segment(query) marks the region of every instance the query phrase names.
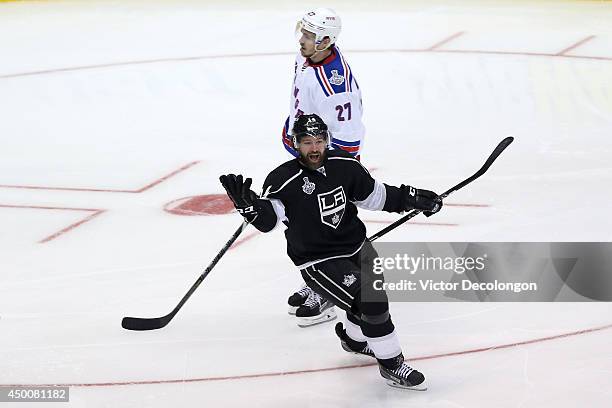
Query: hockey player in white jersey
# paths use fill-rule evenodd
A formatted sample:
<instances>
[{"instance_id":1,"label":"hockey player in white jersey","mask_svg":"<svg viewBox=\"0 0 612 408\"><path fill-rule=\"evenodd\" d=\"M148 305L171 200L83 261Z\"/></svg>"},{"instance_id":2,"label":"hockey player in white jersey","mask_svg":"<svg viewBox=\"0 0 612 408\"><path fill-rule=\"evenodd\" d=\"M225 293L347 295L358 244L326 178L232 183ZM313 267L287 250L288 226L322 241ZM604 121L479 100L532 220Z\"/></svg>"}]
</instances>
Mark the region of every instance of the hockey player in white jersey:
<instances>
[{"instance_id":1,"label":"hockey player in white jersey","mask_svg":"<svg viewBox=\"0 0 612 408\"><path fill-rule=\"evenodd\" d=\"M300 52L296 57L294 68L294 78L290 101L290 114L286 121L283 131L283 142L288 152L297 157L290 132L296 119L303 114L317 114L328 124L332 137L331 148L345 150L355 157L359 156L365 132L362 120L362 105L360 88L351 69L336 43L341 30L341 19L332 9L319 8L305 14L297 26L296 32L299 37Z\"/></svg>"},{"instance_id":2,"label":"hockey player in white jersey","mask_svg":"<svg viewBox=\"0 0 612 408\"><path fill-rule=\"evenodd\" d=\"M365 131L362 121L362 106L361 93L356 79L349 65L336 44L341 28L341 19L333 10L326 8L318 8L306 13L296 26L296 35L299 39L300 51L296 57L294 68L294 77L290 100L290 113L283 128L282 139L285 149L294 156L298 155L294 147L290 131L293 127L296 119L303 114L317 114L327 123L332 137L330 146L334 149L341 149L359 159ZM300 326L312 325L335 319L336 315L332 306L306 285L302 285L299 290L289 297L289 313L302 318L298 320Z\"/></svg>"}]
</instances>

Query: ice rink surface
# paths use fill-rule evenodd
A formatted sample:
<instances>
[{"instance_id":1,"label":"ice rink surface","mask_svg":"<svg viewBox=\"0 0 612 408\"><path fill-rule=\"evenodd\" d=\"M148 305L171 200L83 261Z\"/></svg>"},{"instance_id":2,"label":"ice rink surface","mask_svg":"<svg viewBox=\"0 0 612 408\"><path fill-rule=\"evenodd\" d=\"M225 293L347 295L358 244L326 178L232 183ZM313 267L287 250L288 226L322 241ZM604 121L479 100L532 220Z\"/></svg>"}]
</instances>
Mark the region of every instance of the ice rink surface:
<instances>
[{"instance_id":1,"label":"ice rink surface","mask_svg":"<svg viewBox=\"0 0 612 408\"><path fill-rule=\"evenodd\" d=\"M612 304L602 303L393 303L390 308L407 358L428 377L429 391L420 393L387 387L370 360L343 353L329 323L301 330L286 313L285 300L301 279L284 252L284 237L280 231L265 235L247 230L239 244L230 250L169 326L154 332L128 332L119 327L122 316L159 316L169 312L241 222L238 214L203 215L198 211L222 191L217 177L224 172L243 172L259 187L269 171L288 158L279 137L287 111L296 43L292 33L295 23L307 6L327 4L337 10L345 23L339 42L362 88L367 136L362 160L378 180L443 191L478 168L497 142L510 134L517 139L485 177L448 199L444 211L431 218L418 218L384 237L388 241L611 241L612 139L612 3L600 1L447 1L365 2L212 2L177 0L173 1L36 1L0 2L0 385L70 384L72 407L610 407L612 400ZM371 234L398 216L361 211Z\"/></svg>"}]
</instances>

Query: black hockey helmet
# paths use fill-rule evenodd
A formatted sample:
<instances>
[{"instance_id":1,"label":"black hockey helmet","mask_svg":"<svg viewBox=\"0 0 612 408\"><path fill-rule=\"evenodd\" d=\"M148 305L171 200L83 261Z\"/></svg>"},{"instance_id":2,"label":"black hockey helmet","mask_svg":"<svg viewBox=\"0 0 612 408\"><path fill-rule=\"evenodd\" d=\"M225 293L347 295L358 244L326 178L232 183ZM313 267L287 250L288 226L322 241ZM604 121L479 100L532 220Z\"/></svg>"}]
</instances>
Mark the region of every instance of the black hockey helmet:
<instances>
[{"instance_id":1,"label":"black hockey helmet","mask_svg":"<svg viewBox=\"0 0 612 408\"><path fill-rule=\"evenodd\" d=\"M297 150L299 143L302 137L306 136L319 137L324 137L326 141L327 146L329 146L331 136L328 130L328 127L322 119L317 114L305 114L298 117L294 123L292 131L293 141L294 146Z\"/></svg>"}]
</instances>

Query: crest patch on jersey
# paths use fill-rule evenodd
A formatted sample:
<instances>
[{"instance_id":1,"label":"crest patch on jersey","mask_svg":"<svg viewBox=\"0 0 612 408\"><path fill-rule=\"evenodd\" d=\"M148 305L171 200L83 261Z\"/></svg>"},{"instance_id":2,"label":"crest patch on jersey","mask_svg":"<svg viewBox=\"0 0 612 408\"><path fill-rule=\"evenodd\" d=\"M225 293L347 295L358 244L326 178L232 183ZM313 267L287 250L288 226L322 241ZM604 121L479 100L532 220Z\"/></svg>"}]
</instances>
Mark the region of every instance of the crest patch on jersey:
<instances>
[{"instance_id":1,"label":"crest patch on jersey","mask_svg":"<svg viewBox=\"0 0 612 408\"><path fill-rule=\"evenodd\" d=\"M310 182L308 178L309 177L305 177L303 178L304 184L302 187L303 192L309 195L313 193L315 189L316 186L315 183Z\"/></svg>"},{"instance_id":2,"label":"crest patch on jersey","mask_svg":"<svg viewBox=\"0 0 612 408\"><path fill-rule=\"evenodd\" d=\"M351 275L344 275L344 278L343 285L350 287L357 279L355 275L353 274L349 274Z\"/></svg>"},{"instance_id":3,"label":"crest patch on jersey","mask_svg":"<svg viewBox=\"0 0 612 408\"><path fill-rule=\"evenodd\" d=\"M321 193L317 195L319 205L321 220L322 223L336 229L340 223L344 214L346 205L346 196L343 187L339 186L333 190L325 193Z\"/></svg>"},{"instance_id":4,"label":"crest patch on jersey","mask_svg":"<svg viewBox=\"0 0 612 408\"><path fill-rule=\"evenodd\" d=\"M334 85L339 86L343 84L345 80L344 76L338 74L338 70L332 70L331 72L332 76L329 78L328 79L330 83Z\"/></svg>"}]
</instances>

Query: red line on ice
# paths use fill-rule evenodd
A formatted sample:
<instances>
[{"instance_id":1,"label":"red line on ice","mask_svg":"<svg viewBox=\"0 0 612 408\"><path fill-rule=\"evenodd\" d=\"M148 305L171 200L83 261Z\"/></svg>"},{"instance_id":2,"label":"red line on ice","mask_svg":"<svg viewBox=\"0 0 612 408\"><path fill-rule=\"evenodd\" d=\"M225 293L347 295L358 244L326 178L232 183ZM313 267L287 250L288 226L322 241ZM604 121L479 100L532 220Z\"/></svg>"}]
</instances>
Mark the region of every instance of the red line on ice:
<instances>
[{"instance_id":1,"label":"red line on ice","mask_svg":"<svg viewBox=\"0 0 612 408\"><path fill-rule=\"evenodd\" d=\"M150 188L154 187L179 173L184 171L201 162L199 161L193 161L170 173L169 174L158 179L135 191L133 192L139 193L143 192L150 189Z\"/></svg>"},{"instance_id":2,"label":"red line on ice","mask_svg":"<svg viewBox=\"0 0 612 408\"><path fill-rule=\"evenodd\" d=\"M113 386L146 385L201 382L221 381L238 380L306 374L334 371L374 366L378 363L364 363L352 365L301 370L239 375L231 376L208 377L180 379L131 381L117 382L82 383L34 384L0 384L1 387L17 387L36 386L45 387L56 386L79 387L104 387ZM528 340L460 351L430 355L409 357L406 361L418 361L458 356L505 349L550 341L565 338L606 330L612 328L612 324L601 326L555 335Z\"/></svg>"},{"instance_id":3,"label":"red line on ice","mask_svg":"<svg viewBox=\"0 0 612 408\"><path fill-rule=\"evenodd\" d=\"M0 208L34 209L49 210L81 211L90 212L93 213L84 218L38 241L38 243L46 243L70 231L87 222L106 211L107 210L101 209L78 208L70 207L60 207L44 206L22 205L8 205L0 204Z\"/></svg>"},{"instance_id":4,"label":"red line on ice","mask_svg":"<svg viewBox=\"0 0 612 408\"><path fill-rule=\"evenodd\" d=\"M188 61L195 61L205 59L241 58L245 58L257 56L272 56L293 55L296 53L290 52L261 52L263 53L226 54L199 56L154 59L146 60L139 60L111 63L68 67L18 73L0 75L0 79L6 79L19 77L69 72L94 69L109 68L121 66L138 65L142 65L158 63Z\"/></svg>"},{"instance_id":5,"label":"red line on ice","mask_svg":"<svg viewBox=\"0 0 612 408\"><path fill-rule=\"evenodd\" d=\"M478 204L460 203L444 203L444 206L453 207L458 207L477 208L487 208L492 206L488 204Z\"/></svg>"},{"instance_id":6,"label":"red line on ice","mask_svg":"<svg viewBox=\"0 0 612 408\"><path fill-rule=\"evenodd\" d=\"M239 240L238 240L231 245L229 249L234 249L242 244L247 241L253 238L258 235L259 235L260 232L258 231L254 231L247 235L243 238Z\"/></svg>"},{"instance_id":7,"label":"red line on ice","mask_svg":"<svg viewBox=\"0 0 612 408\"><path fill-rule=\"evenodd\" d=\"M54 210L58 210L81 211L89 211L91 212L100 211L100 209L81 208L69 207L59 207L45 206L23 205L10 205L0 204L0 208L18 208L33 209Z\"/></svg>"},{"instance_id":8,"label":"red line on ice","mask_svg":"<svg viewBox=\"0 0 612 408\"><path fill-rule=\"evenodd\" d=\"M157 179L141 188L133 190L121 189L110 189L88 188L60 187L37 186L19 185L0 185L0 188L28 189L41 190L71 191L97 192L116 193L141 193L150 189L178 174L192 167L201 161L193 161L181 167L162 177Z\"/></svg>"},{"instance_id":9,"label":"red line on ice","mask_svg":"<svg viewBox=\"0 0 612 408\"><path fill-rule=\"evenodd\" d=\"M556 56L563 56L570 51L573 50L578 47L595 38L595 35L591 35L577 42L557 53Z\"/></svg>"},{"instance_id":10,"label":"red line on ice","mask_svg":"<svg viewBox=\"0 0 612 408\"><path fill-rule=\"evenodd\" d=\"M425 50L429 51L433 51L437 49L443 45L445 45L455 39L463 35L465 33L462 31L454 34L436 43Z\"/></svg>"},{"instance_id":11,"label":"red line on ice","mask_svg":"<svg viewBox=\"0 0 612 408\"><path fill-rule=\"evenodd\" d=\"M545 53L529 52L499 51L477 50L462 50L447 49L443 50L436 50L432 52L448 53L469 54L479 54L502 55L530 56L549 57L571 58L582 59L597 60L612 61L612 57L600 56L587 56L571 55L565 54L561 55ZM416 50L412 52L420 52Z\"/></svg>"},{"instance_id":12,"label":"red line on ice","mask_svg":"<svg viewBox=\"0 0 612 408\"><path fill-rule=\"evenodd\" d=\"M0 185L0 188L24 189L39 190L45 190L68 191L74 191L97 192L101 192L124 193L133 193L138 191L129 190L109 189L86 188L64 187L54 187L40 186L18 185Z\"/></svg>"},{"instance_id":13,"label":"red line on ice","mask_svg":"<svg viewBox=\"0 0 612 408\"><path fill-rule=\"evenodd\" d=\"M273 56L291 56L296 54L292 51L271 52L207 55L186 57L164 58L145 60L138 60L112 63L88 65L50 69L17 73L9 73L0 75L0 79L8 79L39 75L51 74L96 69L112 68L122 66L154 64L159 63L174 62L195 61L213 59L262 57ZM470 54L487 54L506 55L535 56L584 59L608 61L612 61L612 56L568 55L564 53L548 53L500 51L474 50L448 50L436 48L457 37L465 32L460 32L439 43L424 49L376 49L346 50L346 52L353 53L410 53L429 52L442 53L446 52ZM580 45L582 44L576 44L574 48Z\"/></svg>"},{"instance_id":14,"label":"red line on ice","mask_svg":"<svg viewBox=\"0 0 612 408\"><path fill-rule=\"evenodd\" d=\"M107 210L98 210L85 218L77 222L72 224L57 232L39 241L39 243L46 243L72 230L91 220L97 216L101 214Z\"/></svg>"},{"instance_id":15,"label":"red line on ice","mask_svg":"<svg viewBox=\"0 0 612 408\"><path fill-rule=\"evenodd\" d=\"M411 225L433 226L445 226L452 227L459 226L459 224L453 223L447 223L425 222L413 222L409 221L404 224ZM374 220L364 220L365 223L387 224L390 224L394 221Z\"/></svg>"}]
</instances>

